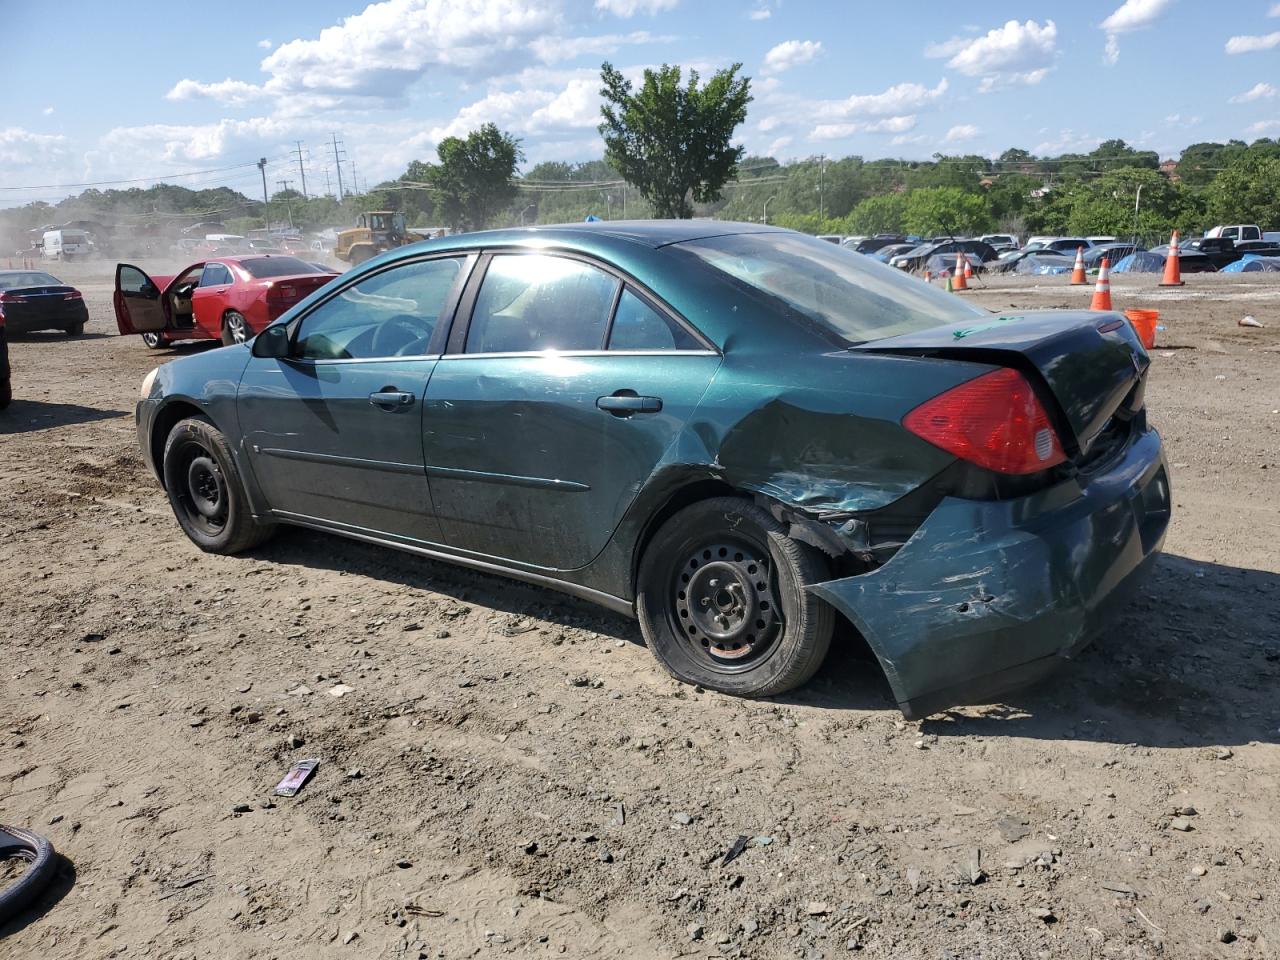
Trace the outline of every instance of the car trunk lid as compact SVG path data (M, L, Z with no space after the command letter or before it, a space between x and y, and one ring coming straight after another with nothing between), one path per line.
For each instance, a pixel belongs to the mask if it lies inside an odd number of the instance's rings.
M1016 368L1038 385L1044 401L1052 400L1065 448L1084 457L1115 415L1129 416L1142 407L1142 386L1150 361L1130 323L1118 313L1086 311L1038 311L997 315L974 323L951 324L859 345L852 349L864 352L946 358Z

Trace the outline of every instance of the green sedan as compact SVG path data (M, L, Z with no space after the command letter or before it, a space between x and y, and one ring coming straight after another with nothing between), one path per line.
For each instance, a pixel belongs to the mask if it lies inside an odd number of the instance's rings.
M682 681L742 696L769 697L803 684L820 668L841 617L867 641L907 717L985 700L1043 675L1094 637L1159 552L1170 516L1170 489L1159 435L1147 425L1144 390L1149 361L1131 325L1118 314L1082 312L989 313L861 255L787 230L713 221L599 222L466 234L401 248L369 261L310 295L252 341L169 362L146 376L137 410L138 439L186 534L203 550L230 554L252 549L283 523L312 528L551 587L637 616L649 648Z

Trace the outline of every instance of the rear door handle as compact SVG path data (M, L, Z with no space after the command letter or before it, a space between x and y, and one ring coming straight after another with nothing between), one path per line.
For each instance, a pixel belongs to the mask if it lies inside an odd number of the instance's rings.
M369 394L369 399L371 403L384 409L393 409L411 405L414 401L415 395L411 393L392 390L384 390Z
M637 413L653 413L660 412L663 407L662 398L647 396L638 396L633 393L620 391L612 395L598 398L596 402L597 407L619 417L627 417Z

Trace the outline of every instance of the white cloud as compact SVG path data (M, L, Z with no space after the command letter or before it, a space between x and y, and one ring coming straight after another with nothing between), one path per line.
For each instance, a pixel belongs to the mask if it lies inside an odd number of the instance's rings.
M783 136L772 141L766 151L766 156L771 156L776 158L777 154L788 146L792 141L792 137L788 136Z
M1272 120L1255 122L1246 128L1246 133L1254 137L1262 137L1276 134L1280 134L1280 121Z
M1265 99L1275 98L1280 91L1270 83L1259 82L1245 92L1230 98L1229 103L1245 103Z
M971 140L977 137L980 132L979 128L973 125L967 124L952 126L943 138L943 143L957 143Z
M763 6L754 8L747 13L748 18L754 21L760 21L768 19L772 16L772 11L768 8Z
M1171 5L1173 0L1126 0L1123 4L1100 23L1099 28L1110 34L1119 34L1143 28L1152 25Z
M662 11L675 8L680 0L595 0L595 9L613 14L623 18L629 18L639 13L656 14Z
M789 40L778 44L767 52L764 59L764 72L779 73L812 61L822 53L822 42L803 40Z
M1039 155L1055 155L1067 152L1087 152L1094 149L1103 142L1101 138L1086 134L1079 134L1069 129L1060 130L1056 138L1043 141L1032 148L1031 153Z
M1243 35L1230 37L1225 45L1226 54L1236 54L1265 51L1280 46L1280 31L1269 34L1258 36Z
M858 133L900 133L914 128L918 119L914 114L889 117L874 121L819 124L810 132L810 138L816 140L828 140L843 139Z
M62 135L41 134L29 131L19 127L0 128L0 164L23 166L31 165L43 160L53 159L64 155L68 140Z
M1009 86L1039 83L1051 68L1056 56L1057 27L1053 20L1048 20L1042 25L1032 20L1022 22L1012 20L973 39L959 37L929 45L925 52L928 57L948 57L947 66L967 76L983 77L979 90L987 92Z
M1158 19L1171 4L1173 0L1125 0L1125 2L1102 21L1099 28L1107 32L1107 39L1104 51L1104 61L1111 66L1118 62L1120 51L1117 35L1148 27Z
M173 98L212 97L231 104L243 103L261 91L297 112L314 109L392 104L403 99L409 88L424 75L441 70L481 76L500 75L519 68L530 42L551 32L559 22L558 6L535 0L381 0L323 30L313 39L295 39L282 44L262 60L261 68L269 77L260 85L230 80L209 84L183 80L171 92Z
M911 82L897 84L878 94L853 95L843 100L819 101L814 107L813 113L820 119L829 120L841 120L856 116L888 116L912 113L938 100L945 95L949 83L943 77L934 88Z
M43 108L42 113L45 116L50 116L55 112L55 108L52 106L47 106Z
M430 139L436 143L448 136L463 136L484 123L492 122L507 130L523 136L568 135L594 129L601 122L598 72L590 69L569 71L527 71L510 79L511 87L495 86L486 96L461 108L453 119L430 129Z
M1273 18L1280 17L1280 3L1274 3L1268 10L1267 16Z
M264 49L270 49L275 45L271 39L264 38L257 41L257 47Z
M536 38L530 44L530 48L539 59L546 63L550 63L573 59L586 54L601 55L614 53L623 46L672 43L677 38L669 35L656 35L646 31L637 31L627 34L616 34L574 37L546 36Z
M898 146L902 145L924 143L929 139L923 134L904 134L893 137L890 142L893 145Z
M200 99L211 99L229 105L241 105L268 95L262 87L242 81L228 78L222 81L204 83L188 79L181 80L165 94L166 99L177 101Z

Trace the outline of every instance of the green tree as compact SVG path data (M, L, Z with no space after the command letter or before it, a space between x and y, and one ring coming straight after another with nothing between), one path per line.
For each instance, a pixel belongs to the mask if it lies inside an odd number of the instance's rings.
M897 233L903 231L907 210L907 196L903 193L891 193L864 199L850 213L846 220L848 231L853 234L873 235L879 233Z
M427 172L428 180L436 194L437 211L454 230L473 230L485 227L516 198L519 189L511 182L523 157L519 140L502 131L494 123L487 123L464 138L448 137L438 145L439 163Z
M690 70L688 85L681 87L681 68L664 64L658 71L646 69L639 91L608 62L602 64L603 123L598 127L606 147L606 160L651 203L656 217L692 217L692 201L703 203L719 201L724 184L733 177L744 151L730 142L736 128L745 120L747 103L751 102L749 77L738 77L741 63L717 72L705 86L700 86L698 71Z
M990 209L984 196L958 188L943 186L910 191L907 196L904 221L907 231L922 235L950 235L961 236L982 233L990 227L992 219Z
M1228 162L1225 169L1219 172L1207 189L1207 208L1210 219L1219 224L1248 223L1260 224L1269 229L1280 222L1280 154L1267 155L1270 151L1252 149Z

